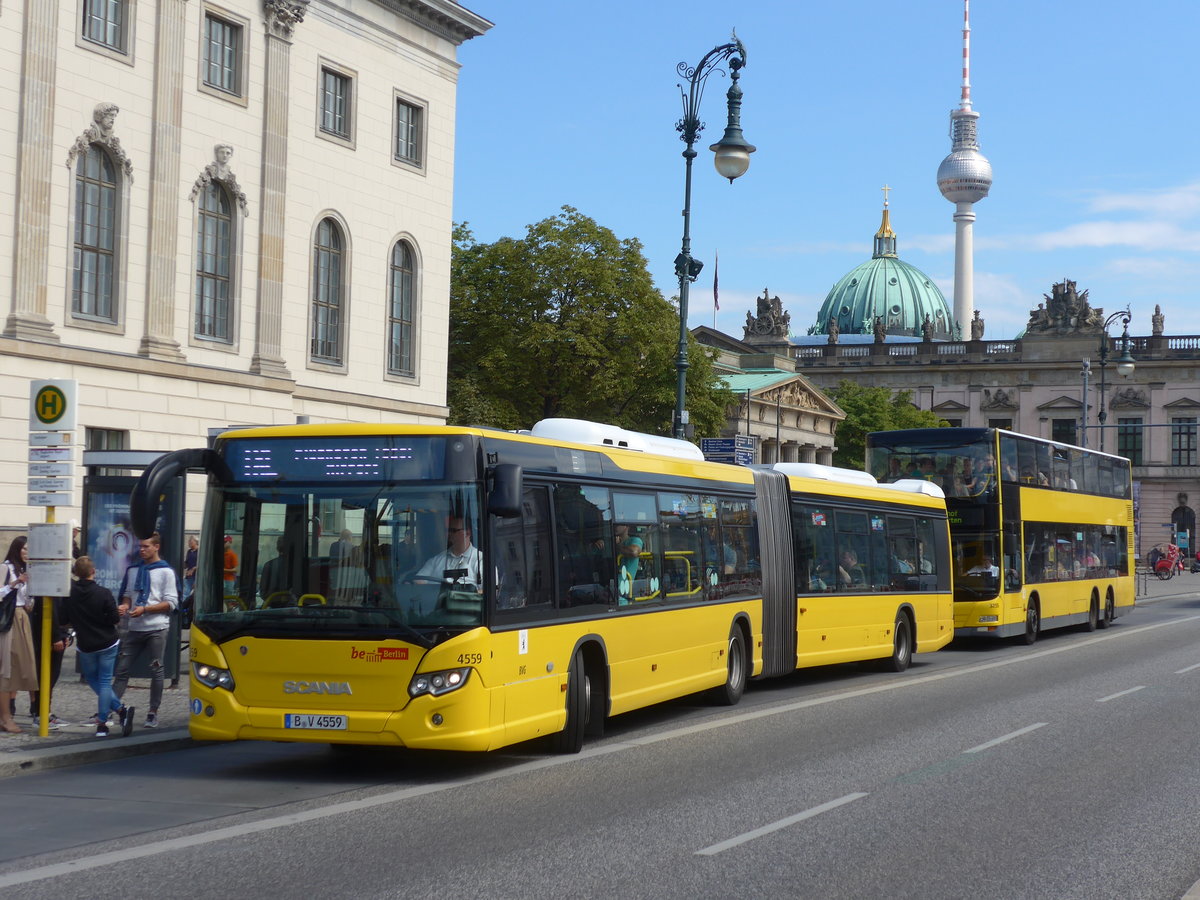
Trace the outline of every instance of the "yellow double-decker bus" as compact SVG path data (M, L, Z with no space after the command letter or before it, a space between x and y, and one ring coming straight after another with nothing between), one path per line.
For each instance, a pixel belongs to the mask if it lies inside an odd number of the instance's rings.
M954 571L955 633L960 636L1018 637L1033 644L1042 629L1081 625L1091 630L1108 625L1135 606L1135 577L1131 562L1135 535L1130 463L1126 458L991 428L940 428L871 433L867 440L867 468L879 478L922 477L943 487L950 520Z
M141 475L130 506L136 532L152 531L163 486L185 471L204 470L209 479L190 639L191 734L205 740L316 741L484 751L544 736L561 752L577 752L588 734L601 734L607 717L704 690L724 705L738 702L749 679L783 675L803 666L876 659L895 672L907 668L913 652L940 648L953 637L949 534L942 491L920 480L882 487L864 474L809 466L753 469L704 461L694 445L571 420L546 420L527 434L454 427L351 425L265 427L226 432L208 449L167 453ZM236 580L226 589L221 554L227 540L239 559Z

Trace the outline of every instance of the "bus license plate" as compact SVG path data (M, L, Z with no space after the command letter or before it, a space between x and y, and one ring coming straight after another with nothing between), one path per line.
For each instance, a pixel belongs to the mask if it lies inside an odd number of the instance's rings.
M348 717L343 715L296 714L285 714L284 727L291 729L324 730L348 730Z

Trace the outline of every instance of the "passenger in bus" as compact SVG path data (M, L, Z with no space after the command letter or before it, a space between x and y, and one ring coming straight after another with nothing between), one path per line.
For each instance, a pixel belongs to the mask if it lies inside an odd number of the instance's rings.
M919 477L939 485L943 484L941 478L936 471L934 461L931 457L923 457L918 461L919 473Z
M715 564L721 574L734 574L737 564L737 553L731 544L727 541L720 541L719 530L714 524L706 528L704 545L706 562L711 565Z
M897 481L904 477L901 466L901 462L898 457L892 456L889 461L887 474L883 480L889 482Z
M1002 464L1002 477L1005 482L1014 483L1019 481L1016 468L1012 461L1005 459Z
M276 541L277 555L265 563L262 568L259 580L259 594L266 604L270 606L284 605L285 601L290 599L286 577L284 554L285 546L285 539L281 534Z
M619 603L625 604L631 602L634 598L634 583L637 577L640 565L640 556L644 547L642 538L635 536L624 536L622 544L619 545L618 586Z
M844 549L841 555L838 568L838 581L843 586L857 586L865 584L865 574L859 563L856 552L852 549Z
M933 574L934 570L933 560L928 559L925 555L925 547L923 541L917 541L917 561L916 563L919 574Z
M416 573L413 580L419 583L448 583L459 589L469 589L478 592L482 591L482 553L471 544L472 533L469 524L461 517L450 516L447 521L447 549L431 557Z

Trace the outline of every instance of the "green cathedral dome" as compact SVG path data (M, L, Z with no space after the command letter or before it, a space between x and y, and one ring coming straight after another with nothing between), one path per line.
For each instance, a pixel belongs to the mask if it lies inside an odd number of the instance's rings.
M885 334L921 338L923 324L929 316L933 340L947 340L952 338L953 317L945 297L931 279L917 268L899 259L896 252L896 236L890 227L889 209L885 206L879 231L875 235L873 257L845 274L828 293L809 334L829 334L831 321L836 321L839 334L872 334L876 317L881 317Z

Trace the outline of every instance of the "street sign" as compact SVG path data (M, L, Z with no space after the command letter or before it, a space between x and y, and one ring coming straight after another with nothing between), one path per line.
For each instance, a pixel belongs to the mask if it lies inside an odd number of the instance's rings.
M35 478L70 477L73 473L73 462L29 462L28 467L28 477Z
M70 445L73 441L73 432L62 432L32 431L29 436L29 440L30 446L48 447Z
M28 591L35 596L63 597L69 596L71 588L70 570L72 566L68 560L36 560L30 559L27 564L28 579Z
M70 491L73 487L73 479L70 477L32 477L28 479L28 490L36 492L61 491Z
M27 505L34 506L56 507L59 506L74 506L73 493L69 492L49 493L38 493L30 492L28 495Z
M72 529L69 522L63 523L33 523L29 525L27 546L30 560L72 560Z
M38 461L73 461L74 457L74 446L68 446L64 447L29 447L29 459L31 462Z
M30 431L43 431L66 432L72 431L76 428L77 390L77 380L35 380L30 382L30 410L29 423Z

